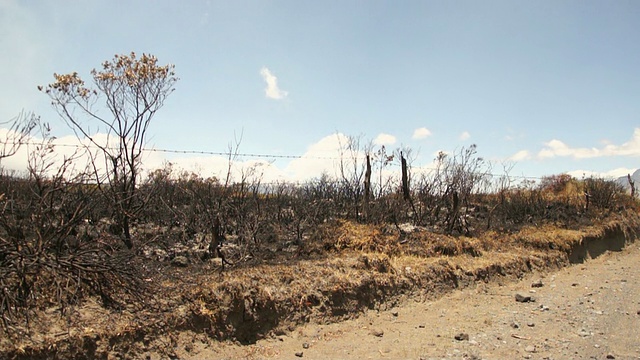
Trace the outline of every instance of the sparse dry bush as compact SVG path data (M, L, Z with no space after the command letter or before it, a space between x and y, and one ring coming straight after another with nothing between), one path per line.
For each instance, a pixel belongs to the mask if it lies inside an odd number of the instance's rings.
M585 193L589 203L599 209L604 210L604 209L613 210L620 205L620 199L628 197L628 196L622 186L614 181L591 177L584 180Z
M107 306L122 306L139 300L145 288L142 279L143 274L136 265L131 252L121 251L119 239L92 231L92 227L89 223L95 208L94 198L99 191L95 185L87 182L90 177L84 172L72 174L71 170L74 157L64 159L57 170L54 165L52 146L49 138L45 136L45 141L37 146L30 156L28 177L0 176L0 313L3 329L11 333L20 324L28 324L34 310L55 307L63 314L68 307L76 304L88 295L99 296Z
M485 188L490 178L490 164L481 157L477 156L477 145L472 145L468 148L462 148L458 153L451 156L441 152L437 159L435 186L429 187L423 196L427 201L433 202L433 196L439 196L431 216L435 217L435 222L440 222L440 217L443 217L442 223L446 233L451 235L455 232L459 234L470 234L470 228L467 220L469 216L468 210L472 208L473 196Z
M557 174L543 177L540 182L540 189L544 191L549 191L555 194L559 194L563 192L568 188L570 184L575 182L575 179L571 176L567 174Z
M533 183L525 181L514 189L509 189L501 191L498 196L499 201L495 208L495 216L500 219L503 226L519 225L525 223L530 223L542 218L547 207L547 203L545 200L541 190L535 187Z

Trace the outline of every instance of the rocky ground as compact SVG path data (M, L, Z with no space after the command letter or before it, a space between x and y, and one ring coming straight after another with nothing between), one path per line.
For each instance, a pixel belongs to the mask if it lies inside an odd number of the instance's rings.
M384 311L368 311L358 318L337 323L322 325L310 323L285 334L262 340L252 345L195 341L178 354L181 359L203 359L207 358L230 359L342 359L640 359L640 244L632 243L621 252L608 252L597 258L553 272L533 272L517 282L504 279L487 284L483 283L453 292L435 301L423 301L413 298L404 300L400 306ZM145 356L153 359L162 357L152 353Z

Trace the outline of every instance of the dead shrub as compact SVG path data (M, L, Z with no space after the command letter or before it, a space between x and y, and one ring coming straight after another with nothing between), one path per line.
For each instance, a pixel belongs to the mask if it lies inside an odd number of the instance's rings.
M97 187L87 182L85 173L73 175L70 170L74 157L66 158L59 169L55 171L50 142L46 141L31 154L28 178L0 176L0 314L3 329L7 332L15 331L20 323L29 326L31 317L38 310L51 307L57 307L61 314L65 314L68 307L77 304L87 296L95 295L101 298L106 306L121 307L127 304L137 304L145 290L141 265L134 260L134 253L120 249L121 239L93 231L88 223L94 210Z

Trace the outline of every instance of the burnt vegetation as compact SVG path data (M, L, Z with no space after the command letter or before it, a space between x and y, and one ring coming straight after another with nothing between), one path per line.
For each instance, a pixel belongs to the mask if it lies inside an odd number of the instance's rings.
M12 155L34 129L40 129L42 142L31 148L27 173L0 173L0 325L6 334L28 335L30 320L40 312L52 309L64 316L70 308L90 297L98 298L105 308L134 310L158 304L154 284L169 279L175 281L184 275L183 267L189 266L192 273L218 273L230 269L298 263L307 259L332 258L345 251L376 252L377 256L365 255L362 266L386 273L394 271L388 257L411 253L427 257L462 255L478 257L492 246L476 247L474 239L488 233L514 233L525 227L551 225L565 229L578 229L625 210L638 210L638 201L614 181L597 178L576 179L566 174L547 176L537 182L509 175L510 165L503 165L503 173L496 176L493 165L479 156L475 145L447 154L441 152L428 169L414 168L411 149L392 150L362 144L359 138L351 138L343 147L336 176L328 174L300 183L264 182L257 167L232 175L238 145L229 149L229 170L222 178L204 178L199 174L176 171L171 164L143 175L139 166L149 119L148 109L157 110L175 80L171 67L156 67L155 58L144 56L139 64L133 56L116 58L114 63L106 63L103 72L94 72L98 86L112 92L114 65L134 91L122 98L110 97L115 119L139 135L133 139L110 120L98 120L112 130L116 148L92 142L101 152L81 147L74 156L58 159L46 124L27 114L13 120L14 136L2 142L8 144L0 158ZM86 111L92 93L77 76L57 76L58 82L47 91L66 120L84 136L90 136L67 108L72 105ZM127 123L120 107L133 97L149 103L133 113L133 123ZM151 98L140 97L146 75L157 93ZM426 241L417 241L416 231L430 234ZM77 160L90 158L89 163L79 167ZM367 232L366 239L356 234ZM168 84L161 80L169 75Z
M100 191L89 169L71 174L72 159L68 159L56 170L48 159L52 144L42 143L33 153L27 175L3 173L0 179L0 311L3 329L10 332L18 323L27 324L33 312L53 307L61 313L87 296L98 296L105 306L114 308L135 307L145 303L153 292L149 285L156 276L167 276L181 266L189 266L206 271L222 271L224 266L247 267L331 256L346 250L375 251L394 256L402 247L411 248L411 233L419 228L432 234L463 236L455 245L436 237L429 246L417 251L427 256L468 254L480 257L480 251L471 246L467 237L478 236L488 231L515 232L524 226L550 224L566 228L578 228L625 208L637 208L637 204L616 182L595 178L579 180L566 175L548 176L537 184L530 181L510 183L507 175L495 178L473 147L461 150L453 156L440 154L433 169L421 174L411 184L408 199L403 192L401 174L386 173L383 183L371 181L371 193L365 196L364 180L352 174L334 178L327 175L302 183L263 183L259 176L246 176L239 181L226 183L216 178L204 178L194 173L176 173L170 165L150 173L134 193L145 206L131 215L131 237L137 246L130 250L124 241L108 192ZM362 241L344 232L345 225L370 228L387 235L379 241Z

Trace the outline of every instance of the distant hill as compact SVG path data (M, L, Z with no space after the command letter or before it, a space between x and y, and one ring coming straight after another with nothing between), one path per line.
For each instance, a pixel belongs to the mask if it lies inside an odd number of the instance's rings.
M638 169L632 174L631 175L632 181L636 182L635 183L636 191L640 190L640 169ZM616 181L617 182L625 188L625 189L630 190L630 187L627 176L621 176L623 177L619 177Z

